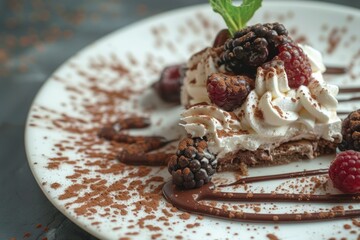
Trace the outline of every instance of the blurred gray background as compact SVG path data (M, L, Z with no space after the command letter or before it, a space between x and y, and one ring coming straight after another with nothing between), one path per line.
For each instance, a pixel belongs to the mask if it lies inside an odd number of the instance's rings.
M23 137L26 117L32 101L38 90L44 82L59 65L85 46L108 33L141 19L166 11L177 8L207 2L206 0L147 0L121 0L63 0L59 1L41 0L0 0L0 239L39 239L58 240L96 239L75 225L58 211L46 198L36 183L30 171L25 154ZM324 0L320 2L330 2L360 8L360 0Z

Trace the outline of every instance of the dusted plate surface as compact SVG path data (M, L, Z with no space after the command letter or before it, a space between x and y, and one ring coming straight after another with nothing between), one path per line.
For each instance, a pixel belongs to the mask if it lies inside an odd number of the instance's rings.
M213 13L207 4L174 11L156 16L115 32L89 46L62 65L48 80L37 95L29 114L25 140L29 163L36 179L51 202L69 218L92 234L102 239L188 239L201 238L223 239L227 238L258 239L274 238L285 239L301 239L357 238L359 233L357 221L349 219L323 222L293 223L258 223L236 222L185 213L172 207L161 195L161 186L170 179L166 167L126 166L115 159L121 145L99 139L96 135L102 126L119 118L134 114L151 118L152 126L142 131L135 131L131 134L161 135L169 139L177 139L184 133L178 122L182 107L163 103L150 87L165 66L186 61L192 53L210 45L217 31L225 26L218 15ZM356 86L360 78L360 32L356 30L360 21L359 10L326 4L303 2L266 2L253 19L251 23L280 21L286 26L294 39L312 45L324 54L325 64L350 67L347 74L326 76L327 80L340 86ZM322 193L335 191L328 182L326 175L313 178L258 183L248 186L247 191L308 192ZM345 209L360 208L360 204L306 204L300 203L282 204L278 203L256 204L235 203L228 205L244 211L266 213L270 212L313 211L341 206ZM327 167L334 156L327 156L310 161L304 161L282 166L251 169L249 174L253 176ZM214 178L215 183L231 181L238 176L234 173L222 173ZM339 104L339 111L347 112L356 109L356 103L345 102ZM348 98L349 94L340 94L339 99ZM241 186L235 191L245 191Z

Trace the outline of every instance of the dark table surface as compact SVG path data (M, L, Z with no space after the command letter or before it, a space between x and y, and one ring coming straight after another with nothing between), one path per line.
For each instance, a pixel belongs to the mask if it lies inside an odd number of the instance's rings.
M121 1L113 0L66 0L58 1L36 0L0 0L0 167L0 239L92 239L96 239L84 231L61 214L47 199L38 186L30 171L25 154L24 143L24 131L27 114L30 106L37 92L43 83L60 64L82 48L97 39L117 29L136 21L164 11L199 3L206 3L206 0L179 0L175 1L163 0L148 1L142 0ZM323 0L323 2L331 2L360 8L360 0Z

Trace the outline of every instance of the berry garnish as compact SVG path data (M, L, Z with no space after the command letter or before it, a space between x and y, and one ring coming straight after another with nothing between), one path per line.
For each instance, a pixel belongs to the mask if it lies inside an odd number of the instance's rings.
M227 111L231 111L238 107L242 105L250 91L253 89L254 81L250 78L246 76L236 75L228 75L221 73L215 73L210 75L207 82L207 89L210 100L219 107Z
M173 102L180 102L180 91L182 83L184 77L184 73L185 65L183 64L177 64L179 65L174 65L166 67L163 71L159 80L159 81L154 84L154 87L157 91L160 96L164 101Z
M307 56L303 51L296 43L289 42L284 44L279 45L278 49L279 53L275 58L284 62L285 70L287 75L289 86L290 87L295 89L302 85L308 85L311 78L312 71L310 63Z
M176 154L171 157L168 164L168 172L172 175L173 179L173 183L177 186L181 188L190 189L197 188L202 186L210 181L212 176L216 171L217 162L215 155L209 152L207 142L205 139L197 138L193 138L187 137L179 142L178 150Z
M276 23L268 23L264 24L258 24L247 27L235 33L233 38L227 40L224 46L224 51L221 57L221 62L225 64L226 69L236 74L242 74L246 73L251 75L255 75L257 67L271 60L279 53L278 46L292 41L288 36L288 32L282 24Z
M214 39L213 47L219 47L225 44L226 40L230 38L230 34L228 30L229 29L224 29L220 30L216 36L215 41Z
M354 111L349 114L342 123L342 133L343 139L339 146L339 149L343 151L346 150L351 150L360 151L360 109L355 111Z
M352 150L347 150L349 151L342 152L336 156L335 160L331 164L329 171L329 176L332 181L334 186L343 192L348 193L356 193L360 192L360 153Z

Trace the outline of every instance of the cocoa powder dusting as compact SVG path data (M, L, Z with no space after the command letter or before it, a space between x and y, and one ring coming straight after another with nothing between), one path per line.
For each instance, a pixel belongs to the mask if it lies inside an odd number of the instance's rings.
M279 240L279 239L276 235L272 234L268 234L266 235L269 240Z
M200 223L195 223L193 224L188 224L185 226L189 229L190 229L200 226Z
M183 213L179 215L179 218L183 220L186 220L190 218L190 214L188 213Z
M283 112L279 106L273 106L273 107L278 113L282 118L283 116Z
M260 120L264 120L264 118L262 110L258 108L255 108L255 112L254 113L255 117L256 117Z
M328 45L327 52L328 54L332 54L337 48L339 44L342 39L342 34L340 29L338 28L333 28L330 32L328 36Z
M61 184L54 182L56 183L53 183L49 186L54 189L59 189L57 188L61 187Z
M63 178L68 180L68 184L53 183L48 186L52 189L61 189L58 200L63 201L66 209L91 221L91 226L100 226L103 221L93 221L95 215L106 218L115 223L121 216L136 215L140 211L152 217L154 212L161 212L156 216L167 218L173 215L171 211L171 206L159 208L162 197L161 190L165 180L162 176L155 175L153 168L143 166L135 167L119 163L115 158L125 149L132 154L136 154L139 159L151 162L155 165L166 165L168 154L157 150L168 144L167 140L160 136L133 136L124 131L134 128L145 128L150 126L151 122L148 117L152 110L141 110L139 116L138 105L132 105L132 98L136 98L143 93L144 86L141 81L137 84L131 83L134 78L140 75L126 67L127 63L121 63L114 56L109 60L105 58L93 59L89 60L89 69L82 69L73 62L70 67L81 83L74 83L73 79L57 75L53 77L59 84L63 84L64 91L68 93L70 102L61 105L69 111L63 112L43 106L37 106L29 125L33 127L47 129L51 131L61 131L64 137L53 143L52 149L53 154L47 157L47 161L45 167L54 172L59 171L66 165L73 168ZM160 226L142 223L154 218L147 217L139 221L140 227L156 232L162 230ZM106 72L114 72L117 79L99 79L100 74ZM109 132L98 135L103 126L111 128L113 136L109 138ZM130 230L127 235L134 235L139 233ZM133 57L128 60L134 63ZM133 109L133 112L123 109ZM165 221L167 225L174 224ZM161 122L157 127L161 128ZM157 59L154 55L153 60Z
M343 225L344 229L348 230L351 229L351 225L347 224L345 224Z

